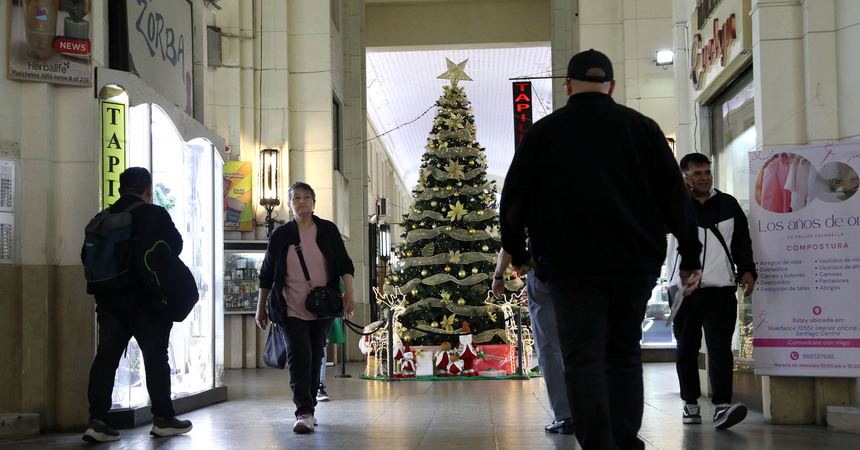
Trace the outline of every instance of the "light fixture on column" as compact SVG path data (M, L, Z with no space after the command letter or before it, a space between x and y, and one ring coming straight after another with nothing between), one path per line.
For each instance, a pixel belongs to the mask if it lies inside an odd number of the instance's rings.
M279 150L270 148L260 150L260 186L261 190L260 203L266 210L267 236L271 235L274 228L274 220L272 217L272 213L275 207L281 204L279 197L280 191Z
M390 258L391 250L391 232L389 224L379 224L379 230L378 251L380 259L386 261Z
M671 50L658 50L656 53L655 62L656 66L668 66L673 64L674 58L674 52Z

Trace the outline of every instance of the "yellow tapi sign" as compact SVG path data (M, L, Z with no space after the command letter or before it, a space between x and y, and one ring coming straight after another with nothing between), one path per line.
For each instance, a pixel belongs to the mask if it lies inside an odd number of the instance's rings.
M119 176L126 168L126 123L127 105L120 102L101 100L101 119L102 129L101 152L102 188L102 208L106 208L119 199Z

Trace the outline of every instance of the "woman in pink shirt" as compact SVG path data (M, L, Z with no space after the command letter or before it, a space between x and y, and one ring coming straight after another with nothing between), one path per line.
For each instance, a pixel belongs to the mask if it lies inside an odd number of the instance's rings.
M260 291L256 319L258 326L265 330L270 320L283 329L287 343L287 357L296 418L293 431L299 433L313 432L317 423L314 414L324 346L333 317L320 318L306 309L305 301L311 287L324 285L338 290L341 280L345 288L343 295L344 314L351 318L354 308L353 286L354 266L347 253L343 239L335 223L314 216L315 192L307 183L297 182L288 191L289 205L295 219L276 228L270 238L260 272ZM305 261L310 281L305 278L296 249L298 243Z

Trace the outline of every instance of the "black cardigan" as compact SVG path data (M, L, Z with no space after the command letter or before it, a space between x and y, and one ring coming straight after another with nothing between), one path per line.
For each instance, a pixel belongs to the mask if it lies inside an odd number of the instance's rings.
M286 263L286 253L290 245L294 245L299 242L297 223L293 220L274 229L269 241L266 252L259 274L260 288L270 290L270 302L274 299L284 301L282 289L286 279L287 270ZM313 215L312 219L317 227L317 234L316 241L326 261L327 277L327 286L339 291L339 278L347 274L354 275L354 265L346 250L344 242L337 226L332 222ZM300 266L295 270L301 270Z

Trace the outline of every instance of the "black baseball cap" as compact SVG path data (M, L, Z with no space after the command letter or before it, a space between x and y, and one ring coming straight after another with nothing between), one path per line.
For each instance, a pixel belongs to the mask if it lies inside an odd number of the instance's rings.
M120 174L119 178L120 184L119 190L121 194L130 191L143 191L152 185L152 178L150 173L146 168L140 167L130 167Z
M578 53L571 58L568 65L567 78L577 80L589 82L602 83L612 81L614 76L611 62L606 55L593 49ZM590 69L600 69L606 74L603 76L585 75Z

